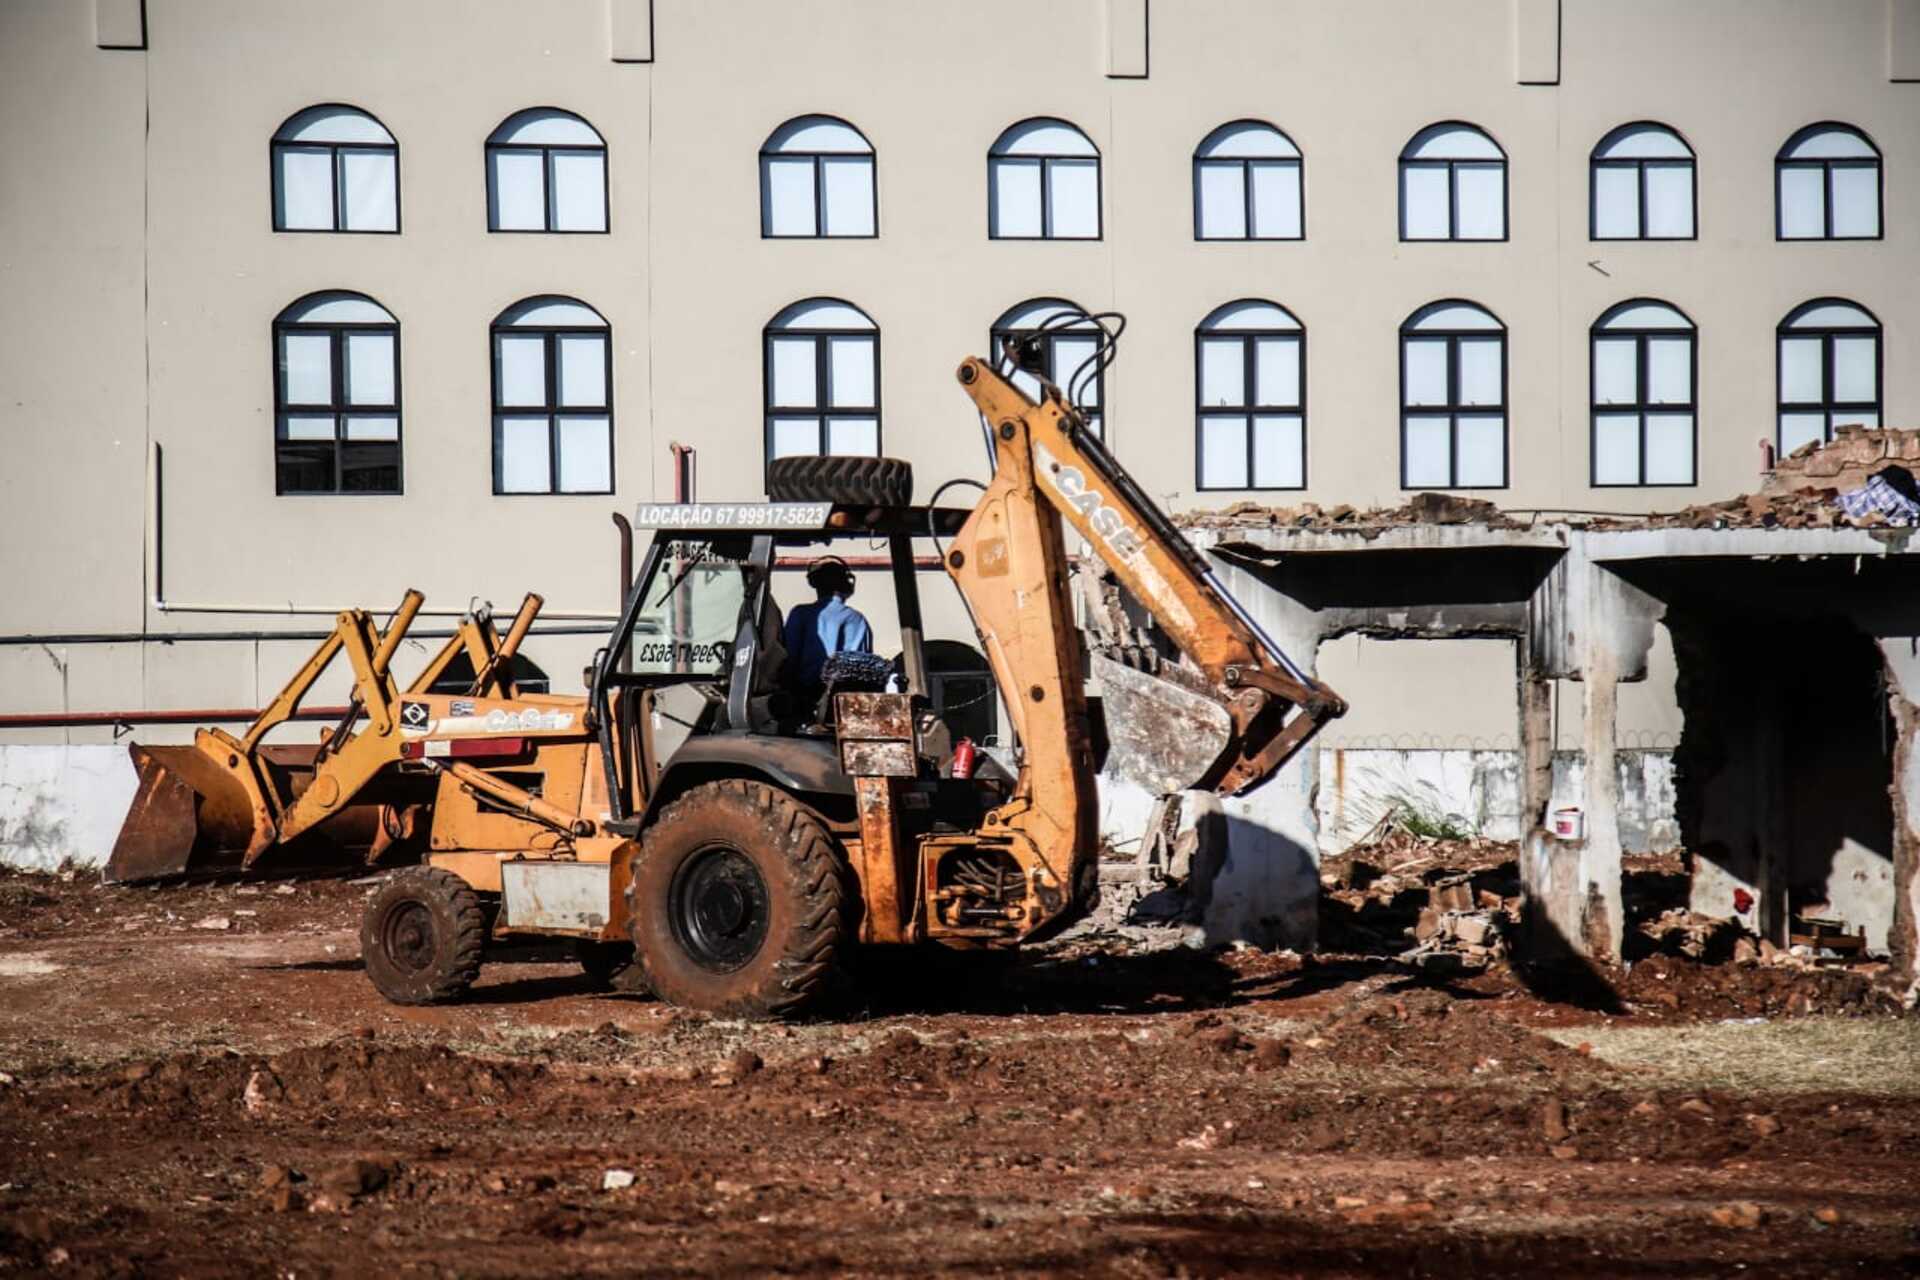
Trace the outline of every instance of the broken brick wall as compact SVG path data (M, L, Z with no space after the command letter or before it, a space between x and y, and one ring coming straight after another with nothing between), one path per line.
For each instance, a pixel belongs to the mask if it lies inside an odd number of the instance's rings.
M1920 473L1920 431L1841 426L1836 429L1835 440L1820 446L1805 446L1779 461L1763 483L1761 494L1770 496L1791 493L1804 488L1825 488L1844 492L1859 488L1872 474L1892 464Z

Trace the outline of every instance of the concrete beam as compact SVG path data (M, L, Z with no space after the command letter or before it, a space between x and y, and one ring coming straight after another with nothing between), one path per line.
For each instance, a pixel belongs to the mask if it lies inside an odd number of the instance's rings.
M147 45L146 20L144 0L94 0L96 44L100 49L144 50Z
M1110 78L1147 78L1149 72L1150 50L1149 46L1150 28L1149 0L1105 0L1105 74Z
M619 63L651 63L654 59L653 0L606 0L610 60Z
M1562 28L1560 0L1512 0L1512 27L1515 81L1524 85L1558 85L1560 78Z

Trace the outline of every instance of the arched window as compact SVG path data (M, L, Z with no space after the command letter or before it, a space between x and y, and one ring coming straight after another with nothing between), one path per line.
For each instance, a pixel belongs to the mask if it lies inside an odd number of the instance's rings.
M1083 307L1059 298L1041 298L1023 302L1003 313L991 326L988 345L996 365L1004 370L1010 344L1036 336L1040 342L1048 380L1067 392L1076 373L1095 356L1099 348L1100 330L1088 319L1069 320L1065 317L1085 315ZM1104 437L1104 370L1092 373L1080 396L1087 425L1095 434ZM1031 398L1038 399L1041 390L1034 375L1015 368L1009 379Z
M533 108L509 116L485 141L489 231L507 232L604 233L608 227L608 197L605 141L591 125L575 114L552 108Z
M1294 316L1274 303L1244 299L1215 309L1199 324L1196 334L1197 440L1196 486L1201 490L1296 489L1305 487L1304 403L1305 389L1304 330Z
M1091 140L1077 127L1060 119L1038 118L1016 123L1001 134L989 152L989 226L992 239L1100 239L1102 234L1100 157Z
M1782 321L1777 332L1778 449L1782 457L1804 444L1831 441L1836 426L1854 424L1877 428L1882 422L1881 327L1876 318L1862 307L1842 299L1823 298L1798 306Z
M1595 148L1590 159L1590 237L1595 240L1690 240L1696 237L1695 156L1689 145L1673 130L1661 124L1638 122L1611 130Z
M512 305L493 321L490 332L492 373L493 491L497 494L607 494L613 492L613 445L608 323L597 311L576 299L540 295Z
M276 492L280 494L341 493L397 494L402 492L398 328L396 318L372 298L351 291L328 291L307 295L283 310L274 320Z
M1693 485L1696 481L1697 383L1696 327L1687 316L1667 303L1638 298L1612 307L1593 325L1591 333L1591 470L1593 486Z
M1781 240L1814 239L1879 239L1882 234L1881 152L1866 134L1850 125L1828 122L1804 127L1790 138L1776 156L1776 237Z
M309 108L290 117L273 135L271 147L273 229L277 231L309 231L393 233L400 229L396 139L377 119L356 108L330 103Z
M775 130L760 150L762 238L870 238L877 235L877 204L874 149L864 136L849 123L829 116L811 115L792 119Z
M1507 238L1506 182L1507 164L1505 153L1491 137L1476 126L1460 122L1442 122L1423 129L1411 139L1400 155L1400 238L1404 241L1441 240L1503 240Z
M857 307L835 298L813 298L790 305L773 318L764 332L765 455L768 460L795 455L879 455L880 449L879 333L872 319Z
M1220 126L1204 138L1194 154L1194 238L1204 240L1278 239L1293 240L1303 239L1302 160L1300 151L1284 133L1262 121L1242 120Z
M1430 304L1413 313L1401 327L1402 481L1403 488L1504 488L1507 484L1506 336L1504 325L1490 312L1471 302L1449 300Z

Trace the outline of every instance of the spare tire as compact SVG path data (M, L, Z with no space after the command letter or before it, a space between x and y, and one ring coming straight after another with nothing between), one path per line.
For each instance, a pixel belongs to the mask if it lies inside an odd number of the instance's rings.
M773 460L768 464L767 485L770 498L776 501L824 501L838 504L874 506L907 506L912 502L912 466L905 460L862 456L792 456Z

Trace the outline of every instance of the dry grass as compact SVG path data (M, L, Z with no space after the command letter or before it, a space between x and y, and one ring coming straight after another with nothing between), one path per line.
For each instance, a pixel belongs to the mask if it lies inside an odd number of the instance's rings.
M1565 1044L1590 1043L1596 1057L1628 1070L1643 1073L1648 1083L1660 1086L1764 1092L1848 1091L1889 1095L1920 1095L1920 1020L1881 1018L1845 1019L1819 1017L1750 1022L1741 1020L1668 1026L1584 1027L1551 1030L1544 1033Z

